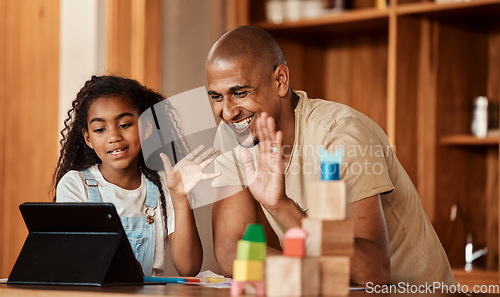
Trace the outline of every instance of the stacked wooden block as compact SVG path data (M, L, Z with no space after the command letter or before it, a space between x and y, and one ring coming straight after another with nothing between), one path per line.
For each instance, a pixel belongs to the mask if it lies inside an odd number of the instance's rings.
M314 182L310 195L307 216L302 222L302 227L309 235L306 241L306 255L309 257L318 257L320 265L321 277L321 295L349 295L350 273L350 257L354 255L354 246L353 223L350 217L350 209L349 192L347 184L341 180L334 181L318 181Z
M302 222L302 228L291 228L285 235L283 250L283 256L274 256L266 258L266 290L267 296L298 296L305 295L312 296L320 294L324 296L329 295L349 295L350 267L350 258L354 253L353 224L349 217L348 187L344 181L335 181L316 181L311 188L307 216Z
M263 296L265 292L265 286L263 278L264 261L266 257L266 244L264 231L262 225L256 224L249 224L245 233L243 239L238 241L237 248L237 257L233 263L233 281L231 285L231 296L237 296L241 295L246 286L249 285L253 286L256 290L257 295Z
M266 296L296 296L307 295L314 296L320 294L320 266L317 257L306 257L305 246L305 241L307 234L300 228L292 228L286 232L283 245L283 256L271 256L266 258Z

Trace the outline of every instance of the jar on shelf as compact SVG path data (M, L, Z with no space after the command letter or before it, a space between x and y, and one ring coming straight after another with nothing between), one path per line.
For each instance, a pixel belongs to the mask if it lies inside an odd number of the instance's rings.
M472 117L471 131L477 138L482 138L486 137L488 129L488 98L484 96L479 96L474 99L474 105Z

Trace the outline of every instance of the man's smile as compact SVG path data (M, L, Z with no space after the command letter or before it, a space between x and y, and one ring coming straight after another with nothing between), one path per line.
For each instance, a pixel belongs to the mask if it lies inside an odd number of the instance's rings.
M233 130L238 133L241 133L246 131L256 117L256 115L254 114L241 120L237 122L229 122L232 124Z

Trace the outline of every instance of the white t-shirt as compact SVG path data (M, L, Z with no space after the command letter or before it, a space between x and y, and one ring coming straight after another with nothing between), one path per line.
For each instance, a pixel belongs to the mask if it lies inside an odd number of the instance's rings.
M147 179L143 174L141 177L141 184L139 188L132 190L124 189L105 180L98 168L98 164L89 168L91 172L98 184L98 188L102 202L113 203L119 216L144 216L147 185ZM153 275L161 275L165 269L165 255L167 242L166 241L168 235L174 232L175 226L175 221L173 205L169 194L168 189L165 185L165 176L163 172L159 172L160 178L165 196L167 217L168 234L166 237L164 221L162 214L158 191L158 205L155 211L155 251L153 267ZM84 176L78 171L73 170L66 173L59 182L56 191L56 202L89 202Z

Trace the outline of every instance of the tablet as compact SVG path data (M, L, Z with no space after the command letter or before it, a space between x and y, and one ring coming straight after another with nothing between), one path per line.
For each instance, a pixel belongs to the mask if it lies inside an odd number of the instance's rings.
M47 284L103 286L108 285L143 284L143 277L142 270L134 255L121 223L120 219L113 204L109 203L23 203L19 208L29 232L28 236L8 279L8 284Z

